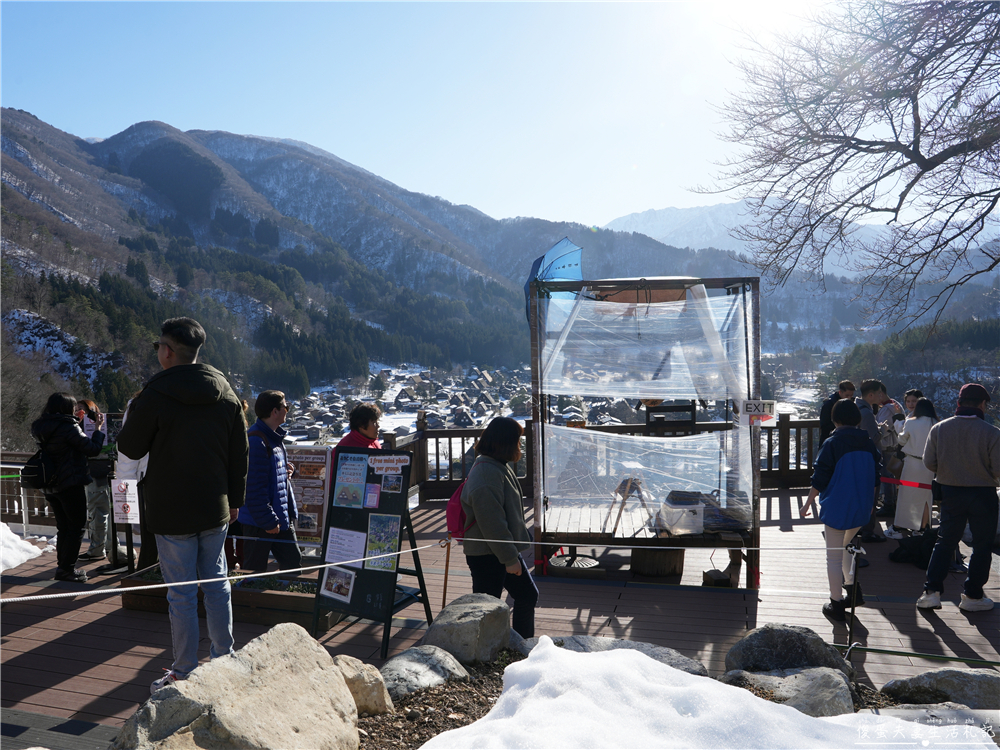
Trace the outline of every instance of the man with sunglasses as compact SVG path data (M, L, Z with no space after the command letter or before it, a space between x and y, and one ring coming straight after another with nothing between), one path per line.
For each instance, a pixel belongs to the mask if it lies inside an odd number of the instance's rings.
M148 467L142 482L147 528L155 534L164 582L170 584L207 579L216 579L202 585L212 659L231 653L234 645L230 592L224 548L228 524L243 504L246 486L248 446L241 404L221 371L196 361L207 336L200 323L190 318L173 318L162 323L160 339L153 345L163 371L152 377L130 406L129 415L117 438L118 451L136 460L148 453ZM151 692L186 677L198 664L199 623L197 607L197 585L171 585L167 591L174 660L171 670L151 685Z
M286 420L289 409L283 392L268 390L259 394L253 409L258 418L248 431L250 447L249 464L245 505L240 509L238 518L245 537L256 537L257 541L246 541L244 545L243 567L250 572L266 571L269 554L273 555L281 570L301 568L301 557L294 528L297 511L290 479L295 467L288 462L283 440L286 433L281 426Z

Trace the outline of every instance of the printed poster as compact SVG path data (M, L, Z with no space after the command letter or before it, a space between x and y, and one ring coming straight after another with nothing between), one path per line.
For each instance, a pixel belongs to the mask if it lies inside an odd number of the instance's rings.
M299 541L321 543L325 524L326 505L329 494L329 466L332 453L330 448L311 446L288 446L286 450L288 460L295 468L290 481L296 502L298 514L295 524L296 535Z
M369 509L377 509L379 504L380 491L381 487L379 484L367 484L366 486L364 502L364 508Z
M396 572L401 528L401 516L397 515L380 514L372 513L369 518L367 547L365 553L366 558L381 555L388 556L365 560L365 569L392 572Z
M139 514L137 480L129 479L111 480L114 520L114 524L140 524Z
M365 557L366 543L366 533L339 528L331 527L329 539L324 559L325 562L349 565L361 569L361 562L346 562L356 560L360 561Z
M334 492L334 505L343 507L362 508L365 489L368 463L366 455L358 454L343 453L339 455Z

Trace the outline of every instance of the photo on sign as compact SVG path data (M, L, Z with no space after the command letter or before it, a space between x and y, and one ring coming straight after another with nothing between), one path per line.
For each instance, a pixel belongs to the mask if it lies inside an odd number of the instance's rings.
M345 602L350 602L355 580L355 572L344 569L335 567L329 567L324 572L324 578L321 590L322 595Z
M379 505L380 487L378 484L367 484L366 487L364 503L364 508L371 509L377 509Z
M318 527L318 514L314 513L299 513L296 522L296 526L299 530L306 531L315 531Z
M367 559L365 563L365 569L394 572L397 567L398 552L401 523L401 515L370 514L369 521L367 545L365 557L369 558L380 555L388 555L384 557L379 557L375 559Z
M387 474L382 476L382 484L381 486L382 492L393 494L397 494L402 491L402 474Z
M334 504L341 507L362 508L363 496L365 489L365 484L342 484L338 483L335 487L334 498Z

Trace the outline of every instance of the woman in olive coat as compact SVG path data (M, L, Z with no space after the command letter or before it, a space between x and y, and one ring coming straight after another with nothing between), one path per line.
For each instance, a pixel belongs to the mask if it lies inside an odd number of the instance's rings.
M499 416L489 424L476 445L477 458L471 469L461 497L468 527L464 534L463 547L473 580L473 593L486 593L501 599L505 588L513 599L512 628L525 639L534 637L534 611L538 596L538 590L520 553L530 547L530 537L524 519L523 499L518 481L512 467L521 457L520 438L524 431L516 420Z

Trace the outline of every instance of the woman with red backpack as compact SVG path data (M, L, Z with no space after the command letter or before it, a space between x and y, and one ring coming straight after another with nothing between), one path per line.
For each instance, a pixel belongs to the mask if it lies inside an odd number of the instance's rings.
M486 593L501 599L504 588L513 597L512 628L525 639L534 637L534 611L538 597L538 590L520 553L530 547L531 541L524 517L523 499L513 466L521 457L520 439L524 430L515 419L499 417L491 421L475 446L477 457L462 491L461 502L467 520L463 543L466 558L473 580L473 593Z

